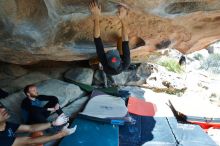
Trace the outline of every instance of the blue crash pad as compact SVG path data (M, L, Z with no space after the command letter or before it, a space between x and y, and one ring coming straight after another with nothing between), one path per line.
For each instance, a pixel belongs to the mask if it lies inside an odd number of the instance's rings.
M71 135L64 138L59 145L60 146L118 146L119 144L119 130L118 126L113 125L109 124L102 123L89 120L81 119L82 118L78 118L72 123L71 127L73 127L76 125L77 125L77 129L75 133Z
M190 124L186 124L178 123L176 119L172 117L167 118L167 119L172 130L176 138L177 143L181 146L217 146L217 145L203 130L199 125Z
M176 146L176 142L168 123L166 117L159 117L143 116L139 116L134 114L130 114L136 121L136 123L132 125L128 125L120 126L119 129L119 140L120 146L142 146L140 145L149 146L153 146L157 145L160 146L164 145L169 146Z
M119 129L119 140L120 146L217 146L217 144L203 131L201 127L197 125L187 124L178 123L175 117L158 117L142 116L131 114L130 114L136 121L137 122L133 125L128 125L120 126Z

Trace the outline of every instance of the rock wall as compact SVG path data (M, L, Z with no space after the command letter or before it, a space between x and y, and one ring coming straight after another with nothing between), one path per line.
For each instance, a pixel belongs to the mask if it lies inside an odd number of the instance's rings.
M0 0L0 60L6 62L18 64L32 64L44 60L66 61L85 60L95 56L95 48L92 35L93 23L88 8L89 0ZM102 6L103 15L101 21L101 35L106 47L111 47L116 45L117 38L120 34L121 27L118 19L115 15L117 8L117 3L120 2L127 5L130 9L128 15L130 46L132 50L132 60L138 62L142 61L155 50L171 47L176 49L183 53L190 53L199 50L220 39L220 1L218 0L154 0L99 0Z

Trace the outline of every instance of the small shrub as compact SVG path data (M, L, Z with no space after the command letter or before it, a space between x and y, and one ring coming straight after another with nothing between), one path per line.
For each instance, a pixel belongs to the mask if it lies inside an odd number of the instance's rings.
M201 68L207 70L211 71L213 73L219 74L220 72L220 54L211 54L207 59L202 62Z
M181 67L178 62L179 61L177 61L173 59L169 59L159 62L159 65L163 66L169 71L176 72L174 73L179 73L183 72L182 68Z
M204 59L203 55L198 53L199 54L195 54L193 57L194 59L199 60L199 61Z

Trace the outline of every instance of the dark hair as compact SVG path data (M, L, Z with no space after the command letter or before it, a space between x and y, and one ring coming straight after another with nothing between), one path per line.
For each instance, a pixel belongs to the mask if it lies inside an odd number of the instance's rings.
M27 96L28 91L29 93L29 88L31 87L35 87L35 85L33 84L32 84L25 86L25 87L23 91L26 96Z

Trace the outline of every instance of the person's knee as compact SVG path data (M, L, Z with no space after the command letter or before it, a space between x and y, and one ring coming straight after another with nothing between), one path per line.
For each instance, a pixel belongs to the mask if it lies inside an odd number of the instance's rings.
M59 99L55 96L53 96L53 103L55 104L59 103Z
M53 96L52 96L50 100L44 107L48 108L52 108L57 104L59 104L59 99L57 97Z

